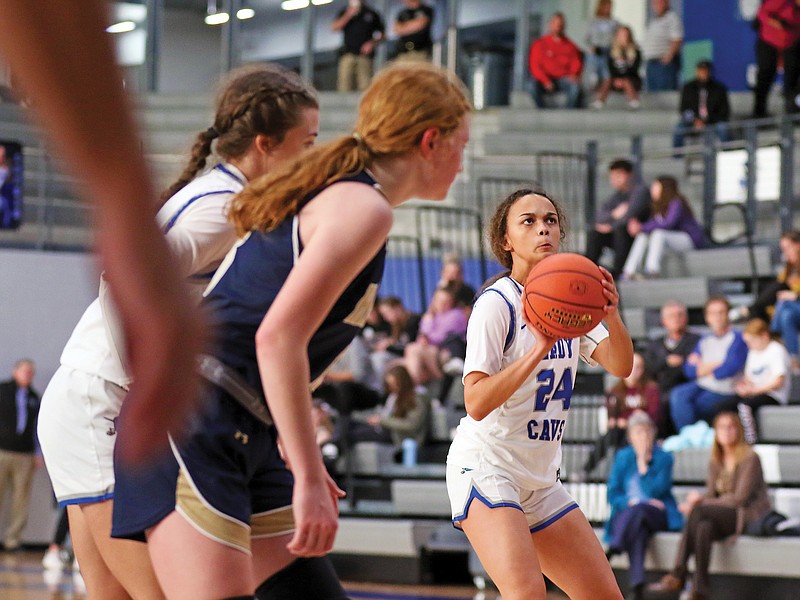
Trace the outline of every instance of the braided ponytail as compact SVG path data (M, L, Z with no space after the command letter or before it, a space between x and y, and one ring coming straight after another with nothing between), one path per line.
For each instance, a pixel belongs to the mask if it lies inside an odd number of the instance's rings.
M172 184L163 192L160 197L162 204L193 180L197 174L205 168L207 158L211 153L211 149L213 141L218 135L216 129L212 127L198 134L195 142L192 147L190 159L188 164L176 181Z
M177 180L164 191L161 197L163 203L194 179L205 168L213 143L215 154L223 160L239 157L246 153L256 135L266 135L274 138L280 144L288 131L300 123L303 109L319 107L315 92L295 73L271 64L262 64L242 67L233 71L223 83L216 104L216 112L213 126L197 135L188 164Z

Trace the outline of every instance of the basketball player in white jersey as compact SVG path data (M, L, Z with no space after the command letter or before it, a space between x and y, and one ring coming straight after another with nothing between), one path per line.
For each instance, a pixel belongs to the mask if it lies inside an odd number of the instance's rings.
M114 484L113 461L117 417L132 380L119 351L124 345L116 330L115 311L101 284L101 296L88 307L62 353L61 364L44 394L39 420L39 436L48 470L59 503L68 507L73 543L90 598L162 598L144 543L110 539ZM233 225L226 218L229 201L251 180L265 174L313 144L318 131L318 104L315 93L296 75L269 64L235 70L221 88L213 126L198 134L189 163L177 181L165 191L157 219L183 276L188 277L197 302L220 262L237 239ZM201 176L214 142L217 164ZM164 410L170 410L168 397L164 397Z
M541 189L523 189L512 194L497 208L490 226L491 246L500 263L511 271L488 287L476 301L469 321L464 376L466 415L461 421L447 458L447 483L454 525L464 530L486 570L499 589L504 600L543 600L546 595L543 573L574 600L619 600L623 599L602 548L584 514L559 482L561 445L579 358L590 364L600 364L617 377L626 377L632 369L633 344L618 312L619 296L610 273L602 268L604 292L608 302L604 322L579 339L551 339L525 321L521 302L524 284L531 269L544 258L558 252L564 236L562 211Z

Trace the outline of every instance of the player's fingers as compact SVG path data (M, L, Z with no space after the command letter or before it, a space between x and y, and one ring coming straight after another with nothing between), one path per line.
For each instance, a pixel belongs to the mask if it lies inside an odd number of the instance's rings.
M612 281L612 283L614 279L612 274L605 267L598 265L599 270L600 270L604 277L606 281Z

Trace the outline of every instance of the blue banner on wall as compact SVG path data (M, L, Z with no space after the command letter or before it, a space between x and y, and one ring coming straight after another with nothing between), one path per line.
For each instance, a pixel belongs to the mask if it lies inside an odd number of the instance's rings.
M747 83L747 70L755 61L754 51L756 34L752 26L752 20L760 2L759 0L683 0L683 16L685 31L685 42L710 41L712 47L715 77L726 85L732 91L741 91L749 89ZM693 72L694 65L686 64L689 71Z

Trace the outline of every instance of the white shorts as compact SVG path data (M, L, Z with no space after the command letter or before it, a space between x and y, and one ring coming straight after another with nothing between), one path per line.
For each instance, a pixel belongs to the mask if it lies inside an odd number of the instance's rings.
M531 534L543 529L579 506L558 480L547 488L535 490L523 490L504 474L496 471L479 471L448 464L446 472L447 487L451 505L453 525L460 529L460 521L466 519L472 501L477 499L490 508L511 507L521 510L525 514Z
M116 420L126 393L124 389L97 376L61 365L51 380L43 396L38 421L38 435L48 473L59 505L92 503L112 498L114 486L113 454L116 437Z

